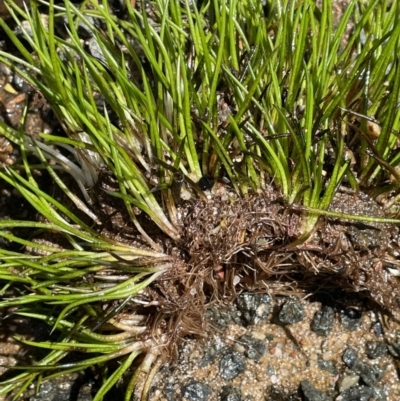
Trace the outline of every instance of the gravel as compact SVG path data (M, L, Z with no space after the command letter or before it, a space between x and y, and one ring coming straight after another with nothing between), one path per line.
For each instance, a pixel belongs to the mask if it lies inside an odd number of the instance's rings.
M178 363L173 367L163 369L156 375L150 397L151 401L182 401L181 387L195 381L211 388L211 394L207 393L208 401L318 401L322 400L337 401L398 401L400 397L400 388L397 370L397 356L400 351L400 326L394 318L384 324L385 331L376 331L379 316L375 313L356 306L342 307L352 322L357 321L356 326L343 322L343 313L331 313L341 307L322 305L317 302L303 301L293 298L270 299L258 296L240 297L241 301L233 304L223 312L208 311L207 315L210 319L210 332L202 339L187 339L180 348ZM294 317L299 309L304 317L301 321L283 324L278 317L284 305L290 305L294 313L287 314ZM324 330L311 330L316 324L316 316L320 316L318 326ZM215 328L222 315L224 329ZM260 305L263 305L263 313L256 313ZM249 321L258 322L250 325Z
M182 387L181 392L183 398L188 400L189 401L207 401L212 392L211 388L206 384L194 380L189 383L189 384Z
M348 308L346 309L341 311L340 316L341 320L341 324L348 330L355 331L358 327L362 316L362 312L358 309L354 308Z
M220 363L220 376L225 380L232 380L238 375L246 369L246 364L245 360L241 354L237 352L227 351L222 357Z
M303 380L300 384L300 388L302 395L304 401L331 401L329 397L321 391L317 389L307 380Z
M281 324L292 324L300 322L304 319L304 309L302 305L297 299L289 298L283 305L279 313L278 318Z
M320 311L317 311L315 315L311 324L311 330L317 334L321 336L328 336L331 332L334 324L335 312L333 308L328 306L324 306Z

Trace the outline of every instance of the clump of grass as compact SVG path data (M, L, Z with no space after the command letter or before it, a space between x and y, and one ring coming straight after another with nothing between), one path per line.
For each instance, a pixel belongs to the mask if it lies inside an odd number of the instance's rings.
M3 19L0 24L16 50L11 54L0 50L0 59L43 95L65 131L65 136L41 133L37 139L0 121L0 132L21 149L17 163L0 171L0 179L17 190L42 217L42 221L0 221L0 236L27 249L40 250L41 254L0 249L0 277L4 284L1 308L15 308L13 313L45 321L61 334L58 341L26 342L50 350L47 356L3 383L0 394L12 392L16 398L32 383L120 358L122 362L114 372L104 374L103 384L94 400L100 400L120 380L140 353L148 355L127 385L125 400L129 400L135 383L142 372L148 373L161 349L188 332L200 332L189 312L202 311L210 298L234 293L240 271L228 270L234 250L249 252L238 237L230 236L235 243L220 257L213 260L211 250L200 258L198 242L204 243L209 229L216 235L235 222L240 208L226 210L227 205L240 204L239 198L252 199L270 222L275 218L266 211L272 201L286 205L275 213L297 212L296 228L290 233L280 232L281 244L294 249L309 238L321 216L375 223L398 223L396 206L400 183L398 147L399 125L399 4L376 0L371 2L351 1L337 27L333 25L330 1L324 1L320 10L313 1L261 3L257 0L200 2L156 0L147 4L126 2L126 9L120 18L112 13L107 2L88 1L78 7L70 3L42 2L48 16L48 27L44 24L37 2L32 1L29 11L8 2L9 12L19 26L28 20L32 33L22 28L23 38L18 37ZM389 217L341 214L328 209L341 184L356 192L363 190L387 202ZM134 227L141 245L131 246L117 236L102 235L104 225L95 198L106 195L123 205L126 222ZM190 227L201 204L205 211L214 201L214 210L225 210L224 218L197 227L207 227L200 240ZM256 231L253 219L239 231L251 230L253 244L266 251L278 229L275 225L267 234ZM273 269L284 262L277 253L272 266L258 265L260 281L253 280L253 288L261 289L263 280L280 273ZM56 240L54 245L16 236L13 228L28 227L34 235L50 233ZM59 193L57 197L44 190L34 171L45 170ZM90 352L96 356L66 364L61 360L72 351ZM89 51L78 34L82 24L90 33L98 49ZM202 178L216 183L213 193L204 193ZM113 177L116 187L105 189L103 175ZM349 40L343 40L348 23L355 24ZM181 204L182 186L192 200ZM208 293L200 285L199 276L214 290ZM68 173L74 178L78 186L64 184ZM150 234L147 222L153 221L159 230ZM249 213L260 213L247 205ZM62 18L64 33L58 30ZM69 197L72 207L63 205ZM225 264L224 276L219 270Z

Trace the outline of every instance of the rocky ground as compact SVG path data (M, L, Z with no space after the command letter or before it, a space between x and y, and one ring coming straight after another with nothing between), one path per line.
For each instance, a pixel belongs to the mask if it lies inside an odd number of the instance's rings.
M395 318L390 319L361 305L346 307L331 300L330 304L284 297L273 300L266 294L242 294L230 309L224 310L217 307L207 311L212 327L203 340L187 339L180 348L178 364L171 366L164 366L156 376L150 400L170 401L176 400L199 401L262 401L294 400L326 401L381 400L394 401L400 399L400 386L398 374L399 339L400 327Z

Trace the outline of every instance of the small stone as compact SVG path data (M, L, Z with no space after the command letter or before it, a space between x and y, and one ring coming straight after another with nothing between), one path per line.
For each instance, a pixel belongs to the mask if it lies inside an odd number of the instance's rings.
M303 398L301 398L305 401L330 401L330 397L328 397L325 393L320 390L316 389L308 380L302 380L300 384L301 394L302 392Z
M234 387L230 386L224 386L222 389L222 391L220 397L220 401L241 401L242 399L240 390Z
M302 321L304 318L304 308L302 304L297 300L290 298L285 302L280 311L278 317L280 323L285 324L293 324Z
M188 400L189 401L207 401L212 393L210 386L201 382L194 380L193 379L190 383L182 387L181 392L182 396Z
M361 310L354 308L349 308L345 309L340 312L341 323L344 328L350 331L354 331L358 328L362 315L362 314Z
M269 314L272 302L272 298L267 294L249 294L245 293L239 295L236 301L238 308L242 314L242 317L245 323L250 324L256 324L266 320Z
M175 391L173 383L169 383L165 385L164 390L163 392L165 396L168 401L175 401L176 399L175 395Z
M338 374L337 373L337 370L335 365L333 361L331 360L326 361L322 359L318 359L317 363L319 368L322 370L328 371L329 372L334 375Z
M226 329L229 325L231 321L231 316L229 312L229 311L217 308L208 308L205 313L205 316L207 320L208 320L221 329Z
M342 401L369 401L375 394L375 390L366 386L358 386L356 387L352 387L344 391L341 394L336 400L340 399Z
M335 313L334 309L328 306L324 306L320 311L316 312L311 324L311 329L317 334L321 336L328 336L332 329L334 322Z
M338 383L338 391L341 393L358 384L360 377L361 376L355 375L345 375Z
M203 356L199 362L199 366L202 368L207 366L211 364L215 361L217 353L217 350L215 349L216 348L211 346L207 348L204 353Z
M246 352L247 357L251 359L258 360L266 353L266 346L263 341L260 340L248 335L243 335L239 340L241 344L245 346Z
M355 349L349 348L347 348L342 357L343 360L347 367L351 368L349 369L354 369L358 363L359 360L357 351Z
M220 376L225 380L231 380L241 373L246 369L246 365L245 361L243 357L240 353L233 351L228 351L221 359L219 368L220 372Z
M381 357L387 353L387 345L384 343L376 341L368 341L366 347L366 353L369 359L375 359Z
M107 61L99 44L95 36L86 41L86 45L89 52L92 56L102 63L107 64Z
M355 368L356 373L360 376L364 383L369 386L373 386L375 384L381 379L383 375L383 371L377 366L372 366L366 363L361 363Z
M374 333L377 337L382 337L383 335L383 333L382 324L378 321L374 323L371 328Z

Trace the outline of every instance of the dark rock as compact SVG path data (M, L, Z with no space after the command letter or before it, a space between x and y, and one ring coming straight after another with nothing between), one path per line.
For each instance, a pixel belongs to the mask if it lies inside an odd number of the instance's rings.
M169 383L165 385L164 390L163 392L167 400L168 401L176 401L176 397L175 392L174 385L173 383Z
M76 383L72 382L53 381L49 381L44 383L40 386L40 391L34 396L29 398L29 401L70 401L72 398L78 401L92 401L91 392L90 386L82 386L79 390L78 394L73 394L74 387Z
M373 388L365 386L358 386L356 387L352 387L346 390L341 393L341 401L367 401L374 400L385 401L386 397L382 390L377 388Z
M90 54L95 58L102 63L107 64L107 62L106 58L103 53L103 51L100 46L96 38L94 37L93 37L86 41L86 46Z
M364 383L369 386L373 386L375 384L381 379L383 375L383 371L377 366L372 366L366 363L361 363L356 366L355 371L361 378Z
M77 29L78 34L80 38L84 39L88 39L92 37L93 37L93 32L89 25L85 22L79 19ZM95 18L91 17L91 16L87 16L85 17L89 24L91 24L94 28L96 24Z
M241 401L242 399L240 390L234 387L230 386L224 386L221 393L220 397L220 401Z
M246 368L246 364L244 358L240 353L233 351L228 351L221 359L219 368L220 372L220 376L225 380L230 380L234 378L239 374L243 372Z
M300 388L302 396L302 400L305 401L331 401L330 397L328 397L325 393L320 390L316 389L308 380L302 380L300 384Z
M369 359L375 359L381 357L387 353L387 345L384 343L376 341L368 341L366 347L366 353Z
M333 361L329 360L330 361L325 361L322 359L318 359L317 363L319 368L322 370L328 371L329 372L334 375L338 374L337 373L337 370L335 365Z
M357 365L359 360L357 351L355 349L349 348L343 353L343 354L342 358L347 367L351 368L349 369L354 369Z
M90 387L86 386L82 386L78 394L72 394L75 382L50 381L43 383L40 387L40 391L34 396L29 398L29 401L70 401L72 397L78 401L90 401L92 400Z
M181 392L182 396L188 400L193 401L207 401L212 393L210 386L201 382L194 380L193 380L188 384L186 385L181 388Z
M215 360L218 352L216 348L212 346L206 349L202 358L199 362L199 366L203 368L213 363Z
M247 357L251 359L258 360L266 353L266 346L263 341L260 340L248 335L245 335L239 338L240 343L246 347L246 353Z
M272 302L272 298L267 294L246 294L248 293L239 295L236 301L238 308L242 314L242 318L246 324L256 324L262 321L266 320L269 314Z
M304 308L302 304L296 299L290 298L285 302L280 311L278 317L280 323L287 324L291 324L299 322L304 319Z
M208 308L205 313L205 315L206 319L210 321L214 325L221 329L226 329L230 323L231 321L231 315L229 311L223 309L215 308Z
M371 327L374 333L377 337L382 337L383 335L383 331L382 324L378 321L377 321Z
M348 308L346 309L341 311L340 314L341 322L342 326L348 330L353 331L357 329L359 325L362 315L362 314L361 310L354 308Z
M204 190L208 190L212 188L214 184L214 180L211 176L207 175L203 175L205 176L201 177L198 183L199 186L201 190L206 191Z
M332 329L334 322L335 313L334 309L328 306L324 306L320 311L316 312L311 324L311 329L317 334L321 336L325 336L329 335Z

